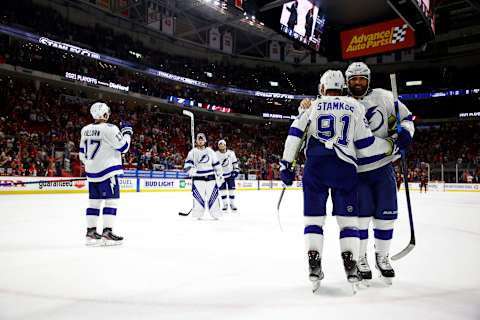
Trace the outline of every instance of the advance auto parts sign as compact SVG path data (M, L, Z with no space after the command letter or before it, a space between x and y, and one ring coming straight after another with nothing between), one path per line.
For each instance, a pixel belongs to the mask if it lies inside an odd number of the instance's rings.
M341 32L342 58L347 59L393 51L401 49L413 47L415 44L414 32L401 18L385 22Z

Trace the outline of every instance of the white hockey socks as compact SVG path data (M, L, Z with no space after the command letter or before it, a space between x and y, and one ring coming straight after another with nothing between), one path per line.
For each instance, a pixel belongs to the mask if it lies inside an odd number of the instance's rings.
M391 241L393 236L393 229L395 220L385 220L373 219L374 230L375 246L375 250L377 253L388 254L390 250Z
M102 214L103 220L103 227L105 228L109 228L113 229L115 221L117 211L118 203L118 199L107 199L105 203L105 208L104 206Z
M89 206L86 210L86 216L87 228L90 228L97 227L98 220L99 218L101 205L103 200L99 199L89 199Z
M351 252L353 256L353 260L358 261L359 253L359 239L358 222L358 218L354 217L336 216L337 221L340 231L340 247L342 253L347 251Z
M323 232L323 226L325 222L325 216L305 216L304 219L305 226L304 231L304 237L306 252L311 251L317 251L321 259L322 256L324 239Z
M359 224L359 237L360 241L359 250L359 256L365 256L367 251L368 239L368 234L371 217L360 217L358 218Z

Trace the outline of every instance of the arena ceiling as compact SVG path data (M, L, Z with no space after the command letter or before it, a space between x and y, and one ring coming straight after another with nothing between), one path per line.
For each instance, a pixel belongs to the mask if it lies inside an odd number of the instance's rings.
M200 46L208 47L208 31L216 26L221 32L229 31L233 34L234 48L234 55L243 55L262 58L267 58L269 41L276 40L285 43L293 43L292 41L262 23L258 18L253 19L254 15L260 16L283 5L286 0L243 0L245 11L241 11L233 6L233 0L111 0L115 5L114 13L119 14L126 9L129 9L131 19L141 24L145 24L147 20L147 8L152 5L162 9L162 13L167 12L175 17L175 31L174 38ZM480 43L480 30L478 26L480 19L480 2L476 0L430 0L431 4L434 9L436 21L436 32L438 41L450 41L450 43L471 46ZM397 13L390 7L387 0L319 0L327 15L327 29L338 31L383 21L398 17Z

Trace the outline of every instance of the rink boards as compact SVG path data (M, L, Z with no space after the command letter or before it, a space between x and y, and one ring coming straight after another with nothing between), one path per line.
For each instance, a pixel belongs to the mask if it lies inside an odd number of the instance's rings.
M24 177L9 177L5 176L0 178L0 194L50 194L73 193L88 193L88 184L86 180L74 181L70 178ZM119 181L122 192L189 192L191 189L191 179L169 179L147 178L120 178ZM237 190L281 190L283 186L281 181L271 180L236 180L236 186ZM428 184L428 192L480 192L480 184L461 184L436 182ZM301 181L295 181L292 187L287 189L299 190L303 187ZM409 183L409 189L412 191L419 191L419 183ZM400 190L404 190L403 183Z
M18 177L0 177L0 194L50 194L73 193L88 193L88 182L84 180L71 181L71 179L79 179L77 178ZM122 192L190 192L192 184L190 179L171 179L149 178L120 178L119 181ZM237 190L280 190L283 188L281 181L245 180L236 180L236 186ZM300 181L295 181L292 187L287 189L301 190L302 185Z

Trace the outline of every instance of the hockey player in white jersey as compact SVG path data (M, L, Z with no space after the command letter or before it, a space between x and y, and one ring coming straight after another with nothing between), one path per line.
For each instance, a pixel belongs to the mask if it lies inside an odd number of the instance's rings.
M95 122L82 128L79 153L80 159L84 164L89 188L89 205L86 211L87 227L87 232L86 237L87 245L93 245L100 244L111 245L120 244L124 238L114 234L112 231L117 212L118 202L120 195L118 176L123 174L122 158L120 154L125 153L129 150L131 139L133 132L131 125L127 123L123 123L120 131L117 126L107 123L110 115L110 109L105 103L97 102L90 107L90 112ZM102 236L97 233L97 224L102 206L103 226Z
M290 127L281 163L281 179L287 185L292 185L295 173L290 169L296 153L299 148L306 133L305 162L303 181L305 235L306 249L309 262L310 278L316 292L323 277L321 262L323 247L323 226L325 222L326 204L330 189L333 203L333 213L336 217L340 230L340 241L341 253L348 282L355 283L360 280L357 267L359 240L357 210L357 155L368 155L389 154L393 152L394 144L392 140L378 139L374 137L366 124L363 106L352 98L340 96L345 85L344 77L340 71L327 70L321 77L319 88L321 97L312 102L311 107L300 114Z
M240 170L239 169L238 160L236 156L234 151L227 149L226 141L222 139L218 141L218 149L219 149L216 153L218 159L222 167L223 172L223 176L225 181L220 187L220 192L222 203L222 211L227 211L229 203L231 211L237 211L237 208L235 204L235 179L238 175Z
M216 220L221 217L220 202L218 198L219 194L219 190L218 185L222 185L224 182L222 167L214 151L210 148L206 146L206 136L202 133L198 133L196 139L196 147L189 151L184 165L184 169L192 179L192 185L193 205L192 214L194 218L200 219L204 216L205 209L208 209L212 218Z
M373 227L375 242L375 259L377 268L386 282L390 283L395 274L389 260L389 252L393 231L394 223L397 218L397 195L395 175L392 163L400 157L396 155L378 155L358 159L359 185L359 212L360 251L359 268L364 279L371 279L372 275L367 258L368 229L373 216ZM414 132L414 127L411 113L402 102L398 104L402 130L396 135L396 122L397 118L394 106L394 99L391 91L377 88L370 90L370 70L366 64L361 62L354 62L347 69L345 73L347 79L349 93L357 100L364 105L368 122L373 134L377 137L384 138L395 136L397 145L400 149L404 149L411 143Z

